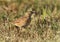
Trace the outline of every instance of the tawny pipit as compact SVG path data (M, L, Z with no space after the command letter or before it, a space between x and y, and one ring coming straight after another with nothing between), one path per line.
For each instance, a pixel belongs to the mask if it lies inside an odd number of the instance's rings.
M19 18L12 22L15 26L20 27L24 27L28 25L30 23L31 19L31 15L34 14L35 14L35 10L33 8L32 10L28 10L25 14L25 15Z

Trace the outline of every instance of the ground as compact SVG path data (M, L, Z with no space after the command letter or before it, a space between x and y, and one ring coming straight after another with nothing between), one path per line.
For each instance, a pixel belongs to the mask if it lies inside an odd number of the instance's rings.
M0 2L0 42L60 42L60 0L3 0L1 1ZM32 15L31 17L31 21L29 25L28 26L24 28L25 27L21 27L21 30L18 29L20 28L18 28L14 25L12 24L12 20L13 21L23 16L28 9L30 8L33 7L36 11L36 15Z

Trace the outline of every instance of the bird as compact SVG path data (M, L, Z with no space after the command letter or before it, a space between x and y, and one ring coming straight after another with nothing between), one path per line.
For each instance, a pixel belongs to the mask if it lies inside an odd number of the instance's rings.
M36 11L35 10L35 9L30 8L25 14L25 15L13 21L12 24L15 25L15 26L20 28L22 27L26 28L24 27L28 26L31 20L31 16L33 13L34 15Z

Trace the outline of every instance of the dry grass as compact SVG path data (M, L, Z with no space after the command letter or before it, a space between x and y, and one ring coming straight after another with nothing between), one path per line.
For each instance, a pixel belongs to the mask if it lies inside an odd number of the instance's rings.
M0 42L60 42L60 3L59 5L60 1L58 0L29 0L31 1L27 0L17 0L13 1L15 0L11 1L6 1L2 0L4 1L0 1ZM24 16L26 12L30 7L34 7L34 8L36 11L36 16L34 13L31 17L31 21L30 24L26 27L25 28L23 27L22 26L21 30L15 26L16 25L11 24L11 22L23 16L23 14Z

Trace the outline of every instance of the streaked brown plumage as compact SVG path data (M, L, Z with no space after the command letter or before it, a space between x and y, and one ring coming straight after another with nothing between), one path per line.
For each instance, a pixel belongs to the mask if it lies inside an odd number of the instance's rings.
M13 22L14 25L18 27L25 27L26 26L30 23L31 19L31 15L36 12L32 10L27 12L26 12L24 16L21 17L14 21Z

